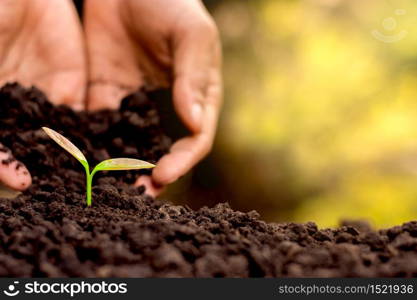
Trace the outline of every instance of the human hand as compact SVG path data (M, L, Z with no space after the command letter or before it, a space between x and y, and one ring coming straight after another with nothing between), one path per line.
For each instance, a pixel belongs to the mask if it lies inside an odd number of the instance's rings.
M121 99L144 84L156 87L166 87L172 85L174 106L181 119L191 131L191 135L177 141L172 147L170 153L162 157L153 171L152 178L141 176L136 184L145 184L148 193L155 196L160 192L162 187L175 181L187 172L210 151L214 138L222 99L221 48L216 27L200 0L156 0L152 1L142 0L110 0L104 1L86 0L84 7L84 19L89 69L88 107L92 109L117 108Z
M8 187L15 190L23 190L30 186L31 182L31 178L29 173L26 167L20 162L15 159L12 155L11 151L0 143L0 183L2 183Z
M83 43L82 30L73 5L70 0L56 0L52 1L36 0L1 0L0 8L0 85L13 81L17 81L26 86L35 85L45 92L51 101L57 104L65 103L76 109L82 109L85 96L86 76L86 63ZM11 156L10 150L0 151L0 181L10 187L19 190L27 188L31 182L30 174L24 166L15 161L4 165L2 161L8 161ZM5 149L1 145L0 149Z

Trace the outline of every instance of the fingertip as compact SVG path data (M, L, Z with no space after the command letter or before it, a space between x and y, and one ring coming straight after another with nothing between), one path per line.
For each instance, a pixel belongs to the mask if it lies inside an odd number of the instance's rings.
M155 170L153 177L154 182L159 185L168 185L174 182L178 179L179 176L176 175L175 172L171 172L162 167Z
M105 83L97 83L91 85L88 90L87 97L87 109L93 111L104 109L118 109L120 103L120 99L122 99L132 91L128 90L124 90L114 85Z
M157 166L153 169L152 178L155 183L163 186L168 185L178 180L182 176L186 174L195 164L198 160L198 158L193 151L182 149L177 149L181 146L181 141L178 141L177 146L172 147L172 152L164 156L158 161Z
M71 105L72 109L76 111L82 111L85 107L83 103L75 103Z
M161 186L155 183L150 176L145 175L141 175L136 181L134 185L137 186L144 186L145 188L145 194L151 196L155 198L156 197L162 193L164 189L164 186Z
M32 179L30 174L26 167L19 162L15 161L6 166L4 165L0 166L0 181L4 184L10 188L18 191L22 191L27 189L32 183Z
M182 175L178 173L180 169L179 167L178 169L178 163L174 164L172 159L170 155L167 155L160 160L157 165L154 169L152 174L152 178L155 183L162 186L168 185L174 182Z
M29 173L26 175L24 175L24 177L18 179L17 182L17 186L15 187L11 187L19 191L21 191L25 190L31 186L32 182L32 178L30 174Z
M45 82L41 82L37 83L40 88L45 91L50 101L57 105L63 104L68 106L72 108L77 111L83 110L85 106L86 88L86 70L84 70L82 65L74 70L71 70L67 72L63 72L55 74L49 81ZM63 81L66 84L62 84Z
M29 172L25 166L19 162L17 162L17 164L15 168L16 174L15 172L16 178L15 182L16 184L11 188L13 188L20 191L26 190L32 183L32 178ZM17 166L21 167L17 169Z

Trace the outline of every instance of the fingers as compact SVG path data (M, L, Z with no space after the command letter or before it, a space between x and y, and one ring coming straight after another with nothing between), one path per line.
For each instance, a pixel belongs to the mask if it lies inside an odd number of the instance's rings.
M12 155L9 149L0 144L0 182L13 189L18 190L23 190L27 188L31 185L31 177L26 167L20 162L15 159Z
M216 28L214 24L208 16L202 16L194 21L190 21L178 26L175 32L173 41L174 53L174 86L173 90L174 104L177 112L184 123L191 131L195 133L201 131L203 106L210 100L215 107L220 108L221 94L216 97L208 97L208 89L217 86L221 89L221 77L220 73L221 63L221 55L220 44Z
M163 187L175 181L180 177L185 174L207 154L211 149L216 130L219 111L219 106L212 104L219 101L209 100L206 104L202 106L201 119L201 128L200 132L189 137L184 138L176 142L172 147L170 153L162 157L153 170L152 177L146 176L140 176L135 185L137 186L144 185L146 189L145 193L155 197L159 195L164 189ZM208 98L213 97L221 97L221 91L217 85L209 89Z
M202 118L204 97L202 88L194 87L192 86L191 79L187 78L187 76L182 76L176 79L174 84L173 93L174 106L177 113L181 119L190 131L194 133L199 132L201 129Z
M172 83L174 106L179 116L191 132L190 136L176 142L169 153L160 160L153 171L152 179L145 177L138 180L149 186L150 193L159 193L159 187L171 183L187 172L210 151L213 143L222 97L221 62L221 49L216 27L200 1L179 1L173 8L170 1L123 1L113 0L101 1L85 0L84 19L90 69L88 95L88 109L117 108L122 97L134 91L138 86L145 85L160 87Z
M65 104L77 111L85 109L85 95L86 91L85 84L85 76L83 76L83 72L78 70L69 70L66 72L56 72L53 78L46 79L39 83L35 85L45 92L50 100L52 102L56 104Z
M85 36L87 47L87 55L89 63L89 78L87 95L88 109L95 110L107 108L114 109L118 108L121 99L128 94L135 91L143 82L142 74L140 70L137 66L136 47L128 33L126 28L120 17L119 8L121 2L118 0L96 1L87 0L84 4L84 18Z
M90 110L112 109L117 110L120 104L120 100L135 90L133 89L124 89L112 83L96 82L91 82L88 88L87 97L87 109Z
M135 184L135 186L142 186L142 184L145 188L145 194L149 195L150 196L155 197L162 193L164 189L164 187L155 184L150 176L142 175L137 180Z
M202 106L201 131L198 133L188 137L178 140L172 147L170 153L162 157L153 170L152 177L154 184L162 186L173 182L186 173L203 158L204 158L211 149L215 134L219 110L216 106L210 103L207 103Z
M155 185L166 185L173 182L186 173L204 157L211 149L215 135L222 98L221 59L220 44L215 26L210 20L201 19L191 26L187 23L185 27L178 27L174 40L174 107L185 124L193 134L176 142L172 147L170 153L161 158L153 170L152 180Z
M86 65L81 25L72 3L68 0L47 1L37 0L21 1L9 1L1 4L5 20L0 21L0 58L1 62L0 69L0 83L17 81L26 86L36 86L46 93L49 99L56 104L66 104L78 109L81 108L85 97Z
M44 1L36 1L40 2L35 9L43 9L44 13L40 14L39 27L41 31L35 40L36 46L39 50L44 51L41 55L29 54L34 60L28 62L27 68L33 73L32 77L33 83L46 92L50 100L57 104L66 104L77 110L83 109L85 105L85 101L87 70L87 64L81 23L77 15L74 5L69 0L51 1L45 8Z

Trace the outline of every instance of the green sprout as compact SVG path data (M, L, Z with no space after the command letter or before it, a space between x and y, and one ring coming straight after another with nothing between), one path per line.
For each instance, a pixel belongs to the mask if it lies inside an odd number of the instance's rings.
M51 129L46 127L42 127L42 128L50 138L67 151L79 161L84 167L86 174L86 198L87 206L91 206L92 183L92 179L96 172L100 171L123 170L143 169L156 167L155 165L141 160L129 158L117 158L105 160L101 162L95 166L92 172L90 172L90 168L86 158L80 150L71 142L66 138L57 132Z

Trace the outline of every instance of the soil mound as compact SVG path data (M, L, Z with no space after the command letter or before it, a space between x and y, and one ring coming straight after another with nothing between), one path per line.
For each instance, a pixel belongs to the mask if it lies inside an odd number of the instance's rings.
M25 89L17 84L9 84L0 89L0 142L12 150L16 158L24 163L33 174L33 185L15 199L0 198L0 276L56 277L61 276L94 277L237 277L288 276L417 276L417 221L411 222L387 230L374 231L363 223L347 222L337 229L319 230L314 223L298 224L269 224L262 221L256 212L244 213L232 210L226 203L196 211L185 207L177 206L145 196L143 189L130 186L138 172L114 172L98 174L94 183L92 208L85 205L85 181L83 169L79 163L47 137L40 128L46 126L61 132L78 146L93 165L106 158L126 156L156 162L168 149L171 140L163 133L155 104L158 93L140 91L123 99L119 111L75 112L65 106L53 106L37 88Z

